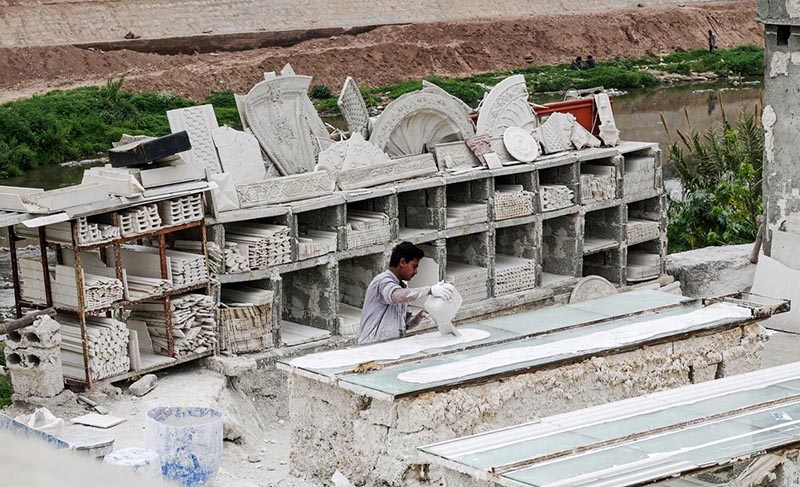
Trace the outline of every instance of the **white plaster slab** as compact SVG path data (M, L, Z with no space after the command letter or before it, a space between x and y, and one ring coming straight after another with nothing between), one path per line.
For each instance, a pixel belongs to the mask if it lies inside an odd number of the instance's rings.
M528 163L534 161L540 154L539 145L533 137L526 130L519 127L508 127L503 134L503 142L510 155L518 161Z
M469 117L465 116L463 108L460 103L456 103L450 95L443 95L437 92L423 90L405 94L390 103L373 124L369 140L383 150L391 157L397 157L423 154L427 147L432 147L439 143L465 139L475 134L475 129Z
M29 188L6 186L0 186L0 210L7 211L19 211L23 212L27 210L21 197L35 193L40 193L44 191L43 189L35 188Z
M188 134L192 149L179 154L187 164L199 165L205 168L212 174L221 172L219 159L212 138L212 130L219 128L219 126L211 104L197 106L166 111L172 134L185 130Z
M128 319L126 324L129 330L136 332L139 343L140 354L154 354L152 340L148 331L147 328L146 322L133 319Z
M109 167L94 167L84 171L81 184L87 184L96 183L101 185L107 190L109 194L127 197L134 197L140 195L144 192L144 188L132 173L126 170L121 170Z
M345 81L337 101L337 105L342 113L347 123L349 130L353 133L359 133L365 138L369 136L369 126L370 120L365 101L356 82L352 77L348 76Z
M332 193L335 188L335 182L325 170L270 179L260 182L237 186L236 190L239 198L240 208L247 208L264 205L305 199Z
M534 360L566 354L573 354L596 350L613 349L627 344L639 342L663 333L675 333L703 324L725 319L743 319L752 316L751 309L727 303L718 303L690 313L656 319L646 322L642 322L559 341L492 352L440 365L417 369L399 374L398 379L405 382L422 384L456 379L470 375L482 373L495 368L510 366Z
M502 136L507 127L520 127L531 133L538 125L537 119L528 101L528 93L523 75L515 75L505 79L492 88L483 101L479 111L476 134L488 134L492 136Z
M234 94L234 98L237 109L239 115L243 130L250 132L249 123L248 125L245 113L244 102L246 95L240 94Z
M484 154L484 158L486 162L489 169L499 169L503 167L503 164L497 154L493 152Z
M417 274L407 283L410 288L428 287L440 282L440 266L435 260L429 257L423 257L420 262ZM427 297L423 297L411 303L412 305L421 308Z
M266 167L261 156L261 149L257 139L253 135L225 126L212 130L212 136L219 155L222 171L231 175L235 184L242 184L264 180L267 176Z
M354 132L349 139L334 143L319 154L319 160L316 168L326 170L335 178L343 171L349 171L365 169L373 166L384 165L390 162L389 157L375 145L365 140L359 132Z
M448 335L442 335L438 331L374 344L320 353L297 358L289 362L290 366L311 369L323 369L355 366L365 362L394 360L427 350L447 347L486 339L491 335L488 331L462 327L460 336Z
M218 187L211 189L211 205L216 213L234 210L239 208L239 200L234 181L231 174L224 173L224 174L209 175L209 180L216 183Z
M791 301L791 308L789 312L775 315L762 322L763 326L772 329L793 333L800 333L800 271L789 268L778 261L762 254L759 258L751 291L752 293L772 298L786 299Z
M800 235L792 232L774 230L772 233L771 258L794 270L800 271Z
M545 122L539 129L538 133L545 153L549 154L566 151L572 149L572 142L571 138L572 134L573 126L576 123L574 115L556 112L549 116Z
M575 122L573 126L571 134L571 141L576 150L580 150L586 148L596 148L601 146L602 142L579 123Z
M29 213L40 214L50 213L67 208L93 203L107 199L109 194L100 183L92 183L90 184L83 184L47 191L29 193L21 196L22 201Z
M110 415L104 415L93 412L73 419L71 421L72 423L104 429L107 429L127 421L125 418L121 418Z
M181 164L172 165L150 169L146 169L139 172L139 178L144 188L152 188L176 184L185 182L201 180L206 178L206 170L204 166L181 163Z
M283 175L293 175L310 171L316 163L316 152L311 139L311 129L307 115L308 91L312 78L307 76L281 76L258 83L248 94L244 102L246 117L252 131L267 154Z

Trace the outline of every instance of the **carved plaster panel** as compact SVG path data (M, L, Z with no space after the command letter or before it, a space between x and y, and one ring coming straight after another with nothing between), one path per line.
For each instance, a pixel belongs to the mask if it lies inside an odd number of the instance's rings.
M510 155L505 146L502 135L500 136L491 137L491 143L492 151L496 154L498 158L504 165L515 164L518 162Z
M481 167L482 163L464 141L453 142L440 144L435 145L434 151L440 170L458 170L472 168ZM487 142L488 151L487 152L491 150L490 146Z
M549 116L545 123L540 127L538 132L541 139L542 145L546 154L550 154L569 150L573 147L571 138L573 126L576 123L574 115L556 112Z
M282 174L287 175L304 173L310 171L316 163L316 151L311 139L311 129L308 118L308 99L307 92L312 78L305 76L282 76L258 83L248 94L245 100L245 114L251 129L263 148Z
M236 188L241 208L246 208L305 199L332 193L335 187L334 181L326 171L317 171L270 179L260 182L240 185Z
M393 157L422 154L427 147L434 147L437 143L461 140L474 135L474 127L470 119L464 116L463 108L450 97L428 91L419 91L403 95L389 104L375 122L371 130L370 141Z
M607 94L602 93L594 96L595 103L598 111L598 116L600 120L600 137L607 146L615 146L619 144L619 137L620 133L616 126L610 100Z
M523 75L514 75L502 81L491 90L484 100L480 109L477 124L477 133L493 136L502 136L507 127L520 127L531 133L538 125L538 121L528 101L528 94Z
M482 135L478 135L465 139L466 144L483 164L486 164L484 155L493 151L491 138L488 135L484 134Z
M337 104L343 114L351 133L359 133L366 138L369 136L369 116L366 105L359 88L353 78L348 76L345 81L337 102Z
M421 154L391 160L354 169L340 171L338 175L338 183L341 189L346 190L370 187L386 183L438 173L438 169L431 154Z
M571 140L574 147L579 150L590 147L592 148L601 147L602 142L579 123L575 122L573 126L571 134Z
M217 174L221 172L221 168L217 152L212 139L212 130L219 128L212 105L202 105L198 106L171 110L166 112L172 134L185 130L188 134L192 149L179 154L186 163L204 166L212 174Z
M388 162L390 158L373 144L365 140L358 132L354 132L348 140L334 143L328 148L320 153L317 168L320 170L326 170L335 178L340 171L358 169Z
M464 112L465 116L468 117L472 114L473 111L471 107L465 103L460 99L452 95L437 85L426 80L422 80L422 91L449 97L454 101L454 103L458 104Z

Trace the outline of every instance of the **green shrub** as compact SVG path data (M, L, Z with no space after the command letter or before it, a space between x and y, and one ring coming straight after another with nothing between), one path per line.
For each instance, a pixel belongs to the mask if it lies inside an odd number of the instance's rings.
M438 86L457 98L470 105L475 106L482 100L486 90L481 86L473 81L448 78L441 78L434 76L426 77L426 80Z
M327 86L323 84L316 84L311 88L310 93L310 98L321 100L331 98L333 95L332 90Z
M740 114L734 125L730 124L724 114L720 127L713 129L702 135L695 132L687 135L677 131L678 140L670 144L668 160L674 166L683 191L682 200L670 200L668 234L670 251L675 252L715 245L739 244L753 242L758 232L757 216L762 214L763 133L760 127L760 110L757 106L753 112Z

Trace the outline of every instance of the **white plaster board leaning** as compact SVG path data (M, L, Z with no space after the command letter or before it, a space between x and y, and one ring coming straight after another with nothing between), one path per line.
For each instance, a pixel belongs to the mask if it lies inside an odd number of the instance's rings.
M787 299L793 303L800 303L800 286L796 285L800 282L800 271L789 268L778 261L762 254L759 258L751 290L752 293L772 298ZM772 316L762 323L765 327L791 333L800 333L800 306L792 306L789 312Z
M217 183L217 187L210 190L211 202L211 206L215 214L226 211L234 210L239 208L239 201L236 186L231 175L227 173L221 173L223 174L209 175L209 181Z
M332 193L336 184L327 171L315 171L313 172L270 179L260 182L243 185L236 187L241 208L247 208L269 204L286 202L310 198Z
M594 99L598 112L598 117L600 121L600 130L599 128L600 137L606 146L615 146L619 144L620 138L620 133L616 126L610 99L608 95L604 93L594 95Z
M250 131L248 122L247 121L245 113L244 102L246 98L246 95L240 94L234 94L234 98L235 102L242 126L243 130Z
M580 150L586 148L596 148L601 146L602 142L579 123L576 121L573 125L570 137L572 143L575 149Z
M142 170L139 174L139 178L144 188L151 188L205 179L206 175L206 169L201 166L182 163L180 164Z
M800 235L793 232L773 230L772 234L771 247L771 258L794 270L800 271Z
M284 176L308 172L313 168L316 162L316 152L311 140L311 131L306 113L307 92L312 78L307 76L283 76L258 83L248 94L245 100L245 113L251 129L268 156Z
M505 79L496 85L486 96L479 110L476 133L481 134L488 134L494 137L502 135L507 127L520 127L531 133L538 125L538 121L528 101L528 93L523 75L515 75Z
M188 134L191 145L191 150L179 154L187 163L201 165L213 174L221 172L219 160L212 138L211 132L219 126L211 104L197 106L166 111L172 134L185 130Z
M365 102L358 86L354 79L348 75L345 81L337 101L337 104L345 119L351 133L359 133L366 138L369 136L369 126L370 120L368 111Z
M392 157L397 157L422 154L427 147L433 147L438 143L465 139L475 134L474 126L469 118L464 116L463 107L454 101L451 96L423 90L405 94L390 103L374 123L369 140Z
M218 152L223 172L230 174L236 184L242 184L259 181L266 179L266 168L261 156L261 150L258 141L253 135L238 131L226 126L212 130L212 136Z
M340 171L337 177L340 188L344 190L363 188L400 180L413 178L437 173L438 169L431 153L393 159L386 162L353 169Z

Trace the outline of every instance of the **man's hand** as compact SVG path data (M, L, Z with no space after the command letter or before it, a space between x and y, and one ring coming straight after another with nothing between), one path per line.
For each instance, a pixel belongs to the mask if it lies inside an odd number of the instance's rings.
M434 285L430 287L430 293L433 297L437 297L449 302L453 296L452 286L441 282Z
M428 317L427 311L421 310L413 317L408 321L407 326L407 330L414 328L420 324L424 319Z

